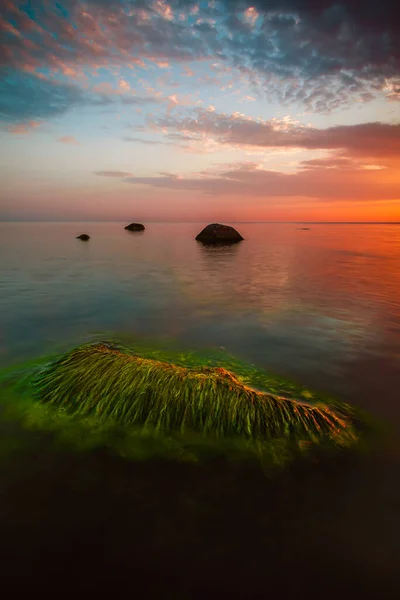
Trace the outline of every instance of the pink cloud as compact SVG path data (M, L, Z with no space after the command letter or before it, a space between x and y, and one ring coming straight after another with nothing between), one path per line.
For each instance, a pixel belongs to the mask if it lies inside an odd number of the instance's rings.
M170 64L167 60L163 60L159 59L160 60L154 60L155 64L160 68L165 69L165 68L169 68Z
M121 93L121 91L113 87L110 83L106 82L102 82L102 83L97 84L92 87L92 91L96 93L109 95L113 95Z
M0 18L0 31L4 31L12 34L16 37L21 37L21 33L10 23L6 21L1 17Z
M65 144L80 145L80 142L77 141L75 137L71 136L64 136L60 138L57 141L62 143Z
M156 0L153 4L152 6L153 10L165 19L169 21L174 19L174 17L172 9L170 5L168 4L163 0Z
M194 71L190 68L186 66L185 68L184 66L184 71L185 75L189 77L193 77L194 75Z
M123 91L128 91L131 89L130 86L127 81L122 78L121 78L118 83L118 87Z
M168 97L168 111L170 111L174 108L180 103L176 94L174 94L169 96Z
M252 26L254 26L258 18L259 14L256 8L254 7L249 7L244 13L244 20Z
M20 135L24 135L30 133L35 129L41 125L41 122L37 121L29 121L27 122L10 125L7 127L7 131L14 134Z
M22 70L25 72L33 74L36 78L44 80L48 80L48 78L43 74L37 71L35 66L29 63L28 63L21 66Z
M15 28L3 18L0 22L0 29L10 32L14 29L18 38L3 61L18 67L22 60L37 67L46 66L69 77L74 77L77 70L88 66L97 67L110 67L116 60L119 67L123 62L129 66L136 65L144 66L143 57L151 56L155 53L143 49L143 35L139 30L142 23L150 19L148 12L143 10L135 11L129 20L121 8L102 9L91 5L90 13L75 2L72 6L72 12L75 28L65 19L51 11L48 6L41 16L41 25L36 24L21 10L9 3L8 8L16 25ZM155 8L167 21L171 15L170 6L163 2L157 2ZM33 33L41 35L41 44L37 45L29 36ZM155 58L160 60L160 64L165 65L167 59L157 53ZM24 45L29 46L30 54L24 53ZM55 32L54 37L49 31ZM139 51L141 56L135 56Z

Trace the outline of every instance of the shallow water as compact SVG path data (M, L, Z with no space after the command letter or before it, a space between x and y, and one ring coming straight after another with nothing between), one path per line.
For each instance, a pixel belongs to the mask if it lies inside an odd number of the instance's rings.
M203 224L148 224L144 233L127 233L121 223L1 223L0 228L0 353L2 366L9 364L111 335L118 338L133 336L172 338L188 349L215 348L223 347L240 358L400 422L400 225L311 224L309 232L294 224L236 224L246 241L229 247L207 247L193 240ZM91 240L86 243L75 239L82 232L90 233Z

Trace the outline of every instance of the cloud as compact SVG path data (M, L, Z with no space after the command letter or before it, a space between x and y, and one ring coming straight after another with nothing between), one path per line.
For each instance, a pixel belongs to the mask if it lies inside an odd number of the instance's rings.
M195 74L193 70L189 67L185 66L187 67L184 67L184 72L187 77L193 77Z
M387 168L390 166L388 165L367 164L364 159L355 157L351 158L339 155L333 155L326 158L306 160L301 162L300 167L304 169L315 170L323 168L324 169L332 169L344 171L346 170L350 171L361 170L382 170Z
M170 67L170 63L167 60L155 59L154 62L158 67L162 69L166 69Z
M130 177L131 173L115 170L105 170L101 171L96 171L95 174L101 176L109 177L114 178L123 178Z
M238 0L230 0L230 16L227 22L227 29L232 35L225 40L224 48L231 61L258 90L262 89L266 96L283 104L302 103L307 110L327 113L356 101L366 102L385 92L385 78L391 80L400 73L400 30L397 4L393 0L380 3L371 0L361 3L351 1L325 0L318 2L311 0L258 0L250 3ZM248 16L249 5L258 12L257 26L248 33L240 16ZM397 97L389 91L392 99Z
M174 16L172 10L171 5L167 3L163 0L155 0L152 7L157 13L165 19L169 21L173 20Z
M247 8L244 12L244 16L245 20L253 26L254 26L259 16L259 14L255 7L252 6Z
M133 95L131 96L124 96L120 98L121 103L127 105L140 105L155 104L159 104L167 100L159 96L137 96Z
M163 144L163 142L150 140L144 140L144 139L132 136L125 136L123 139L124 141L140 143L146 145L158 145Z
M168 96L168 110L169 112L179 104L178 96L175 94Z
M360 167L366 170L381 170L386 168L385 166L379 165L365 164Z
M80 145L80 142L77 141L75 137L71 136L64 136L56 140L59 142L65 144Z
M221 169L221 166L225 171L225 169L232 170L253 171L257 169L261 168L262 165L253 161L238 161L240 162L235 162L227 164L218 164L218 173ZM207 170L203 173L207 174Z
M188 64L197 61L220 62L223 69L231 69L247 86L282 104L301 103L308 110L326 113L357 101L367 102L381 94L394 101L399 99L400 47L400 27L397 4L394 0L357 2L353 0L253 0L222 0L218 2L196 3L189 0L119 1L89 0L85 3L73 0L61 4L38 0L35 4L35 18L16 1L4 0L0 28L4 41L0 53L0 65L40 74L40 69L49 69L52 74L78 80L86 69L130 67L135 69L145 67L147 61L162 68L175 62ZM187 75L194 72L188 67Z
M200 176L184 177L166 173L152 177L128 177L123 180L132 185L146 185L157 188L163 188L175 190L196 191L208 194L227 197L237 195L247 198L307 197L322 200L374 201L381 200L400 200L399 176L388 180L377 170L364 170L358 166L350 167L343 169L332 169L326 165L321 165L317 168L305 168L296 173L289 174L265 169L255 163L237 163L215 172L203 172Z
M335 126L323 129L303 125L286 117L282 119L274 118L267 120L249 118L240 113L228 114L214 112L199 107L194 114L182 114L178 116L164 116L153 120L153 125L167 133L169 137L183 135L194 144L203 145L205 138L223 147L227 146L239 148L251 147L266 148L295 148L312 150L321 149L347 152L353 155L380 157L400 156L400 124L389 124L378 122L344 126Z
M28 121L30 122L21 123L17 123L10 125L7 127L7 131L14 134L23 135L30 133L33 130L40 126L41 123L37 121Z
M118 86L122 91L127 92L125 91L130 91L130 86L127 81L122 78L119 81Z
M27 62L42 66L49 66L57 71L62 64L72 67L91 65L96 67L101 66L140 64L144 57L150 60L166 61L170 58L182 61L182 50L186 51L186 58L193 56L194 60L202 52L203 42L195 37L192 30L174 21L171 6L163 1L154 1L151 7L146 3L132 1L130 11L124 1L112 2L90 1L85 4L75 0L69 0L64 7L68 10L60 10L56 4L38 0L36 4L36 20L31 19L29 13L12 1L5 1L4 23L14 22L19 33L18 37L6 30L8 51L3 54L3 63L21 67ZM25 44L26 40L34 44L27 53Z
M400 77L395 77L386 80L384 90L386 94L387 99L391 101L400 101Z

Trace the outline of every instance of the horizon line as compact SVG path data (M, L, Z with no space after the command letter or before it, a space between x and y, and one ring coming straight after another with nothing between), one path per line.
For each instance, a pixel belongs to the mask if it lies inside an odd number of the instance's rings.
M236 224L315 224L333 224L337 225L342 224L347 224L370 225L375 224L400 225L400 221L229 221L229 223ZM112 221L112 220L60 220L11 220L0 220L0 224L15 223L32 223L30 224L39 223L122 223L122 224L129 221L129 219L125 220ZM157 221L145 220L144 223L155 224L202 224L207 222L205 221ZM217 221L213 221L214 224Z

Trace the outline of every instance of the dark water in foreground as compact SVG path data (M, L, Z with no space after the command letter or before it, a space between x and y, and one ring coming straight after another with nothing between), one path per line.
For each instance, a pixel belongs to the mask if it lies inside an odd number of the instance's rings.
M144 233L126 233L121 223L30 223L0 224L0 341L1 363L6 364L50 352L55 345L65 348L112 333L117 337L130 334L174 339L190 348L224 348L243 359L377 412L400 421L400 225L311 225L308 232L293 224L242 224L237 226L247 241L230 247L207 248L192 239L202 227L198 224L149 224ZM82 232L88 232L92 238L87 244L73 238Z
M272 480L255 467L221 459L203 465L157 461L131 462L109 452L106 447L89 452L71 451L59 445L50 431L41 432L0 420L0 435L22 443L19 450L0 458L0 580L3 589L49 597L89 597L126 598L131 596L179 599L206 598L390 598L399 589L400 539L400 450L395 437L371 454L290 472ZM175 340L188 349L224 347L239 358L361 406L393 424L397 435L400 417L400 227L387 225L310 225L310 231L299 230L300 225L250 224L236 225L247 241L232 247L208 248L193 241L202 224L149 224L144 234L125 233L122 224L18 224L0 224L0 364L5 366L108 336L129 340L131 335ZM73 238L84 231L93 237L87 244Z

